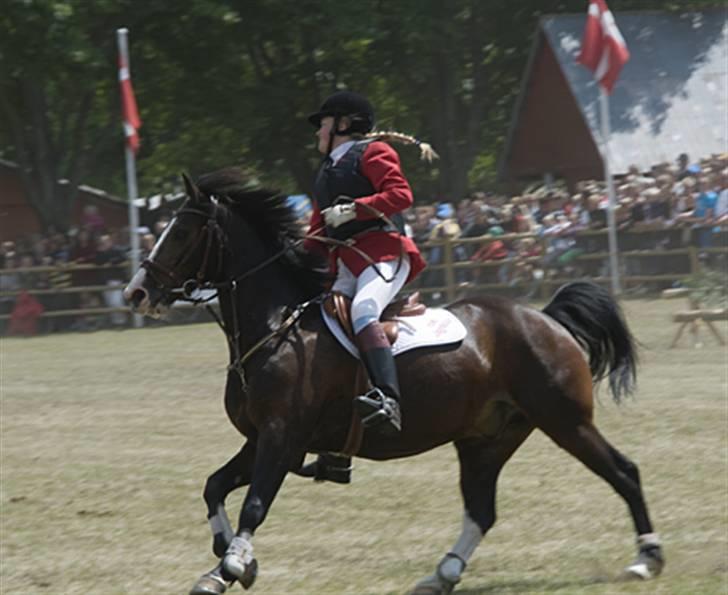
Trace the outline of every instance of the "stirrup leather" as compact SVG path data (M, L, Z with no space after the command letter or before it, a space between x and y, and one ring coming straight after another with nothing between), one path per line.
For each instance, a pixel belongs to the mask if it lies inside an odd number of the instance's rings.
M388 424L398 431L401 431L401 416L399 404L395 399L386 395L378 388L374 387L365 394L355 398L355 405L362 419L362 424L366 427L373 427Z

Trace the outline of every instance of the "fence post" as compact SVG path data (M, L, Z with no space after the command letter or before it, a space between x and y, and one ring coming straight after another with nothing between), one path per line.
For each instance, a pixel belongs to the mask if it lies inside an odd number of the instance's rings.
M689 250L690 268L690 272L693 276L699 273L700 265L698 255L698 250L696 246L691 245L688 249Z
M443 247L444 257L443 261L446 266L445 271L446 295L447 301L454 301L456 292L455 281L455 274L453 266L454 261L453 254L453 244L451 238L446 236L444 245Z

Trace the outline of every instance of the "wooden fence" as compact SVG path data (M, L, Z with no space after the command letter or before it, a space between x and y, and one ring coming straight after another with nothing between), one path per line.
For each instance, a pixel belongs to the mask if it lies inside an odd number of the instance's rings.
M444 239L422 243L418 246L427 254L437 247L441 248L442 258L440 263L429 262L427 271L443 271L442 284L427 284L417 288L423 294L442 294L448 302L468 293L509 291L517 294L521 289L523 294L527 288L522 284L515 285L501 282L473 283L458 281L458 271L501 269L505 266L526 263L538 268L544 272L543 278L538 281L538 297L545 299L557 288L565 283L574 280L575 276L558 275L559 267L550 266L545 262L549 259L548 246L555 237L532 234L507 234L497 237ZM619 250L620 278L623 288L628 289L638 284L647 285L656 293L659 289L658 284L674 284L694 276L703 268L701 256L728 255L728 244L724 235L719 233L722 245L704 248L691 245L674 248ZM483 262L476 262L469 260L459 260L456 255L456 246L480 245L497 240L511 242L531 238L540 245L541 255L526 258L515 256ZM645 260L650 258L674 262L681 258L685 262L670 272L651 274L635 274L625 273L631 259ZM589 262L600 263L605 270L610 254L605 249L594 252L584 252L573 257L572 269ZM606 243L607 230L591 230L572 234L573 238L603 237ZM608 275L581 275L596 283L608 285L611 279ZM635 235L655 234L655 230L622 232L618 237L618 245L627 233ZM674 228L669 231L682 231L688 241L692 241L691 229L678 230Z
M477 293L501 293L545 299L559 286L578 277L587 277L596 283L609 284L609 276L593 272L600 270L605 271L609 253L603 250L585 252L574 256L568 268L572 273L568 276L563 274L564 267L555 267L548 264L548 247L555 237L530 234L509 234L496 237L444 239L419 244L426 257L433 255L433 251L440 251L438 262L431 262L426 271L414 284L417 290L423 293L426 301L451 301L460 297ZM699 272L702 266L701 254L728 260L725 229L715 237L721 238L721 246L700 249L692 244L691 230L682 230L686 245L674 248L624 250L619 253L620 266L627 271L620 277L625 290L640 284L656 292L667 286L683 281ZM112 270L117 272L116 278L123 283L114 287L104 284L72 285L65 287L23 287L19 289L0 291L0 303L6 306L0 314L0 324L11 318L8 307L24 289L44 303L62 295L101 294L110 291L120 291L129 278L129 263L112 265L66 265L59 267L37 267L0 270L0 275L31 275L42 279L60 273L74 275L80 272L105 276ZM541 248L541 255L523 258L516 256L485 262L474 262L459 252L469 255L473 248L497 240L511 243L531 237ZM124 312L129 322L128 308L103 306L89 307L53 308L46 304L42 319L59 319L71 317L102 316ZM520 264L542 271L542 277L523 282L504 281L496 279L479 280L484 273L488 275ZM666 272L651 274L630 274L630 262L634 259L664 261L658 268ZM606 229L572 234L575 240L606 239ZM655 234L655 229L648 232L631 231L619 233L618 243L625 239L627 233L639 235L649 233ZM477 278L472 273L478 269Z

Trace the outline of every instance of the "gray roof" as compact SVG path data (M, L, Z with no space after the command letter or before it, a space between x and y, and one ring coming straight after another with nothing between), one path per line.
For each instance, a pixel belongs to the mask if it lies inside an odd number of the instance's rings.
M611 169L614 174L625 173L633 163L644 170L657 163L674 160L682 152L688 153L692 160L715 153L728 152L728 27L726 23L726 8L687 13L649 12L618 12L613 15L631 54L610 96L611 135L609 144ZM541 28L557 59L595 142L601 147L601 131L599 119L599 88L590 71L576 63L587 14L546 16L541 20Z

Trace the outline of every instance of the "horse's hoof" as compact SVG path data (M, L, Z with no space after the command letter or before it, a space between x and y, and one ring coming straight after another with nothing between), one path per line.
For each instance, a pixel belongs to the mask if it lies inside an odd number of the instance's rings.
M418 583L410 593L409 595L449 595L453 591L455 584L448 581L442 580L438 575L431 575Z
M238 580L243 588L247 590L253 585L257 577L258 569L257 559L253 558L242 566L235 563L223 563L223 575L227 577L231 577L235 580Z
M227 585L224 580L217 575L212 573L207 573L200 578L188 594L191 595L222 595L227 589Z
M648 580L656 577L661 573L665 563L660 546L649 546L641 549L635 562L628 566L625 570L626 578L633 579Z
M257 561L254 557L251 562L247 566L244 574L239 580L244 589L249 589L254 583L257 577L258 569L258 565Z

